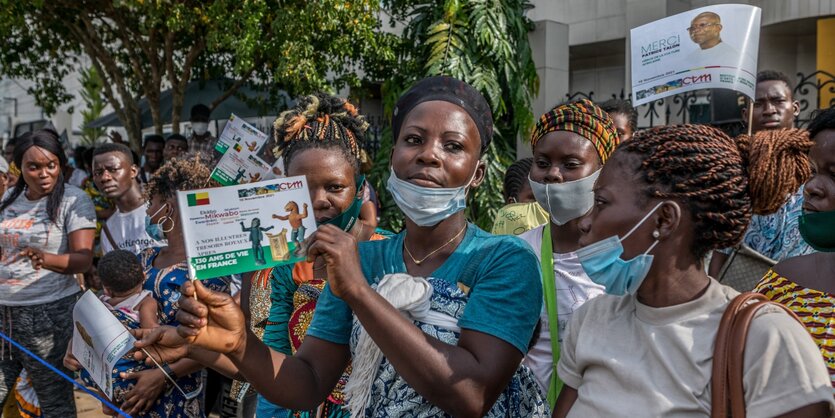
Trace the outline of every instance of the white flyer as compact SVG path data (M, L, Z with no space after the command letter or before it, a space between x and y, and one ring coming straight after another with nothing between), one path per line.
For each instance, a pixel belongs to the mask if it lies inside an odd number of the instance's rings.
M82 296L76 304L73 310L73 319L74 327L73 331L72 348L73 354L98 386L108 398L112 399L113 392L112 381L112 371L116 362L129 351L134 348L135 339L126 328L89 289Z
M696 9L658 20L630 30L631 53L632 101L635 106L687 91L709 88L721 88L735 90L753 99L756 82L757 60L760 31L761 8L739 4L721 4Z
M224 186L248 183L254 183L269 178L272 166L257 155L263 147L267 141L267 135L237 116L232 114L218 139L215 148L222 155L212 173L212 178Z
M177 196L191 277L198 279L213 278L252 271L282 264L294 263L306 259L304 241L317 227L305 176L298 176L270 180L252 184L245 184L178 192Z

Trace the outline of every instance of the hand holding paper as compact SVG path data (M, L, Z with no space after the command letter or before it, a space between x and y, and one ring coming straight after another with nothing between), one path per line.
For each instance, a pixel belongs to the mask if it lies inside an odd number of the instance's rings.
M361 268L356 237L352 234L345 232L333 225L323 225L308 239L308 261L312 261L318 257L324 257L326 263L328 282L331 290L335 296L342 298L353 294L356 290L368 285Z
M180 310L177 314L177 319L181 324L177 329L178 334L191 344L200 347L223 354L227 354L242 350L245 345L246 337L246 328L243 313L230 295L209 290L201 282L194 281L185 283L182 288L182 297L179 302ZM172 342L173 338L169 336L162 336L166 342Z
M139 350L134 352L134 358L139 361L144 361L148 365L154 365L154 359L158 364L167 363L172 363L187 356L189 352L187 341L177 333L177 327L169 326L160 326L153 329L139 329L131 330L132 335L138 339L133 345ZM153 359L147 356L152 355Z

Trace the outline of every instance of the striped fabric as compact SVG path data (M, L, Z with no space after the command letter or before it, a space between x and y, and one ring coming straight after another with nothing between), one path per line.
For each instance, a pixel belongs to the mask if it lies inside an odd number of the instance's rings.
M531 138L532 147L536 146L537 142L546 134L555 131L567 131L576 133L586 138L593 143L603 164L619 144L619 138L612 119L606 112L589 100L583 99L576 102L559 105L542 115L534 128Z
M823 356L834 387L835 387L835 295L803 287L789 280L770 270L758 284L753 291L766 295L771 300L786 306L794 312L804 324L818 346Z

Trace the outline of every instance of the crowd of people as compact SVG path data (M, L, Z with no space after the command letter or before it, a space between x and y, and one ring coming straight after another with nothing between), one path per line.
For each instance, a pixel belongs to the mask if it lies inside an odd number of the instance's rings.
M112 404L134 417L205 417L218 403L233 402L237 416L261 418L447 416L483 417L708 416L714 411L714 345L725 310L740 293L722 282L722 275L742 246L774 262L771 270L751 278L751 290L789 309L762 309L748 326L741 375L746 412L752 416L821 417L833 415L835 374L835 212L835 108L820 109L806 129L794 128L799 109L788 77L766 70L758 75L750 133L734 138L707 124L637 128L638 113L624 100L598 104L585 100L557 105L539 118L530 137L532 157L514 162L505 173L503 201L490 233L467 221L467 200L486 178L485 154L494 135L493 116L486 98L465 82L446 76L421 79L400 97L392 113L393 143L385 188L406 222L398 234L380 229L363 146L368 123L350 101L324 93L302 97L274 122L275 153L289 176L306 176L317 230L306 239L307 260L233 276L191 281L176 192L205 188L218 157L208 126L211 111L202 105L191 110L192 137L148 135L139 154L117 140L75 154L73 168L54 130L40 129L8 142L0 169L0 249L0 330L46 362L79 373L79 380L93 389L96 385L72 353L72 309L83 288L95 290L114 316L137 337L136 350L119 359L112 373ZM0 346L0 399L14 399L20 416L74 417L73 387L17 347Z

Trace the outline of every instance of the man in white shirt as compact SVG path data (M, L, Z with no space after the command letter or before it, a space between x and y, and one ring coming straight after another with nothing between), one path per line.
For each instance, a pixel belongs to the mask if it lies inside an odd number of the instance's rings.
M165 241L157 241L150 237L145 230L145 222L147 203L144 198L139 184L136 180L138 173L138 167L135 163L130 149L121 144L109 143L100 146L95 149L93 159L93 179L96 186L103 194L114 202L117 208L116 212L107 220L102 229L101 238L102 253L106 253L117 248L137 253L146 248L166 245Z

